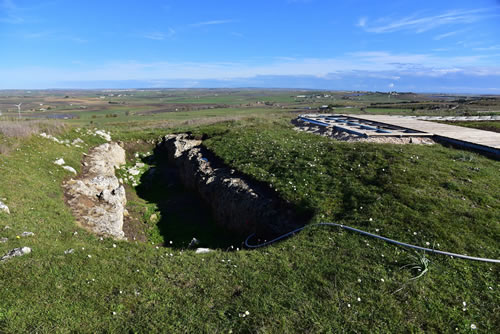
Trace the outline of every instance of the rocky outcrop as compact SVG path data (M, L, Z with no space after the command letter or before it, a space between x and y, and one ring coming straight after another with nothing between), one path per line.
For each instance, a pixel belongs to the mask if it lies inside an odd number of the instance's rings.
M115 169L125 163L125 152L123 148L116 143L112 142L101 145L91 150L87 156L83 159L83 168L82 175L76 179L71 179L63 184L68 205L70 206L77 220L82 226L99 235L108 236L118 239L124 239L123 224L123 218L126 202L126 196L124 187L119 182L115 174Z
M275 196L272 190L249 180L228 167L222 166L215 167L214 161L210 161L210 153L201 146L201 141L192 139L186 134L165 136L157 149L166 153L171 163L176 165L182 183L189 188L194 189L211 208L217 222L228 230L238 234L245 235L256 232L258 236L265 237L275 236L303 225L303 221L296 215L292 206Z

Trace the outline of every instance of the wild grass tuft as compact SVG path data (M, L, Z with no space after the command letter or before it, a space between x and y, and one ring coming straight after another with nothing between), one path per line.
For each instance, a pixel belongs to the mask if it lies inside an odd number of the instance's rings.
M22 120L20 121L4 121L0 122L0 134L1 134L7 137L24 138L29 137L34 134L45 132L49 134L54 135L62 133L68 126L64 123L56 121L42 121Z

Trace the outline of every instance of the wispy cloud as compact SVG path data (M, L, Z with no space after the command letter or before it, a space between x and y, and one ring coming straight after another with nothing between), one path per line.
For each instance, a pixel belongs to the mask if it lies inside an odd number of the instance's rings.
M189 25L192 27L199 27L211 25L217 25L231 23L235 22L237 21L232 19L228 19L226 20L217 20L205 21L192 24Z
M17 33L10 35L16 38L21 38L29 40L34 40L55 41L68 41L81 44L89 42L86 39L76 36L64 33L65 32L55 31L43 31L31 32Z
M435 40L440 40L445 38L450 37L459 33L463 32L463 30L456 30L458 31L453 31L446 33L445 33L438 35L433 38Z
M359 18L357 25L357 26L361 27L365 27L367 22L367 18L365 17L361 17L363 18Z
M158 41L173 37L176 33L176 30L172 28L168 28L168 31L166 32L159 32L159 31L147 33L142 35L140 35L144 38L152 40L158 40Z
M443 26L449 26L459 24L468 24L489 18L496 17L499 15L491 14L492 10L487 8L481 8L483 9L465 10L452 10L436 15L429 15L415 14L407 17L396 19L387 17L379 19L369 24L367 20L359 21L357 25L363 28L365 31L373 33L387 33L399 31L413 31L417 33L421 33L427 31Z
M22 24L27 23L36 22L40 21L40 18L36 17L36 12L41 9L50 6L57 4L56 2L52 1L44 1L35 3L28 7L24 6L24 7L17 5L17 1L11 0L0 0L0 22L10 24Z
M493 51L500 50L500 43L499 45L495 45L487 47L478 47L473 49L473 50L478 51Z
M54 33L53 31L38 31L40 32L27 33L23 35L24 38L29 39L37 39L46 38L51 36L55 34Z
M0 13L2 13L2 16L0 18L0 22L4 23L15 24L19 24L24 22L24 19L18 14L19 10L19 9L12 0L4 0L0 2Z

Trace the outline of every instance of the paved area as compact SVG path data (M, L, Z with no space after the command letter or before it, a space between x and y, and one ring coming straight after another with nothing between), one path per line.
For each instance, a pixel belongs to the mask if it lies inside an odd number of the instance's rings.
M303 121L307 121L319 126L329 127L333 127L338 130L365 137L378 136L394 136L403 137L408 136L412 137L425 136L432 137L455 144L488 152L500 156L500 133L439 123L420 120L414 117L379 115L347 115L325 114L307 114L299 116Z
M403 116L401 117L420 120L439 121L447 121L451 122L456 121L500 121L500 115L495 115L497 116Z
M437 136L489 147L500 149L500 133L451 125L432 122L396 116L374 115L355 115L356 118L382 123L390 124L402 127L433 134L433 135Z

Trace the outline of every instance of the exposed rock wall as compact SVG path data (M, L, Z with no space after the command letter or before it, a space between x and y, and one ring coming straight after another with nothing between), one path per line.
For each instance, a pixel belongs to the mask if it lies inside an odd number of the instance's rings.
M200 146L201 141L190 139L187 134L169 135L163 138L162 142L158 145L158 149L168 154L169 160L177 166L181 181L188 187L195 190L211 208L218 224L235 233L245 235L255 232L261 237L272 237L303 225L302 221L295 214L291 205L270 194L271 190L250 182L237 175L234 170L225 167L215 168L213 162L209 162L209 153Z
M92 149L89 153L83 160L83 170L81 176L75 180L71 179L63 184L67 201L73 212L77 220L82 226L99 235L109 236L119 239L124 239L123 224L123 216L125 211L126 199L125 189L119 182L115 174L115 169L125 162L125 150L116 143L112 142L101 145Z

